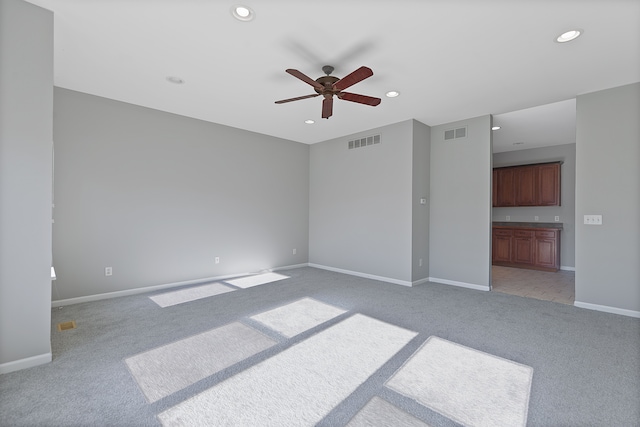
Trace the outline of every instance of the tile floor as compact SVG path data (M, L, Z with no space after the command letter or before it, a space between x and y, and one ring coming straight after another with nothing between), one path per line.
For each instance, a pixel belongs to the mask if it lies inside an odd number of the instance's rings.
M561 270L557 272L548 272L507 267L497 266L492 266L492 290L498 292L543 300L556 301L554 302L573 305L575 298L575 272Z

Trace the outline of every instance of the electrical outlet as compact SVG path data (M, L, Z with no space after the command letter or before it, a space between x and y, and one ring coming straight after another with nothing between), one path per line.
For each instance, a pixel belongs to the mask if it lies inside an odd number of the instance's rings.
M215 264L219 264L220 262L220 257L215 257Z
M510 217L508 214L506 217L506 221L510 221Z
M423 260L421 257L419 260L419 266L422 267L423 265Z
M293 248L292 253L294 255L298 254L297 253L297 249L295 248Z
M534 216L534 221L539 221L539 216Z
M112 276L112 267L105 267L105 276Z
M555 216L555 221L557 221L555 222L560 221L560 217L559 216Z

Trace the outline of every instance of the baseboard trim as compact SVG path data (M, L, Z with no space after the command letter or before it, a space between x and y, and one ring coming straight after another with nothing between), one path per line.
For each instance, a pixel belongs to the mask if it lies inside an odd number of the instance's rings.
M410 287L412 286L412 282L380 276L359 272L326 266L318 264L310 263L307 266L340 273L369 279L381 281L400 285Z
M412 282L412 286L421 285L419 284L428 283L430 281L428 277L426 278L415 281Z
M490 287L485 285L480 285L463 282L456 281L445 279L430 277L427 279L432 282L443 284L456 286L471 289L482 291L490 291Z
M306 267L309 267L309 263L303 263L301 264L291 265L287 266L277 267L270 270L271 271L289 270L294 269Z
M201 284L233 278L258 274L262 272L269 271L288 270L308 266L307 263L294 265L277 267L259 272L251 272L237 273L226 275L191 280L150 286L145 287L105 293L73 298L52 301L52 307L57 307L114 298L134 295L178 287L192 285Z
M636 311L632 310L618 308L614 307L575 301L574 304L575 307L583 308L598 311L627 316L636 318L640 318L640 311Z
M0 365L0 374L4 374L45 364L52 362L52 352L47 353L18 360L1 364Z
M567 266L562 266L561 265L560 270L569 271L574 271L575 273L575 267Z

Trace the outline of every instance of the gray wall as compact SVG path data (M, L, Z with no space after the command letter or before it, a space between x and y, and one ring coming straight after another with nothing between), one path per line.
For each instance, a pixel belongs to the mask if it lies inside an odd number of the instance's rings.
M51 360L50 336L51 302L51 235L53 64L53 15L48 11L19 0L0 0L0 373L46 363Z
M571 144L497 153L493 155L493 161L494 167L507 166L558 161L563 161L561 168L561 206L529 207L507 207L493 208L493 221L504 221L508 214L511 222L534 222L534 217L539 216L539 222L555 222L555 216L559 216L563 226L563 230L561 234L561 267L575 267L575 170L576 144Z
M63 89L56 88L54 128L55 160L54 261L58 275L53 298L59 300L260 270L308 263L309 146L302 144ZM113 276L105 277L104 268L113 267ZM214 257L220 257L220 264L214 264Z
M410 283L412 278L412 165L414 120L410 120L357 134L318 143L311 146L310 159L310 239L309 262L316 265ZM347 141L376 134L381 134L382 143L361 148L347 149Z
M488 289L490 284L491 245L490 241L491 225L491 169L492 157L491 134L491 116L483 116L477 118L431 127L430 190L431 195L430 208L430 260L429 267L432 280L441 282ZM467 126L467 137L444 141L444 130L457 128Z
M577 97L576 202L576 305L590 304L634 311L636 316L640 316L640 123L640 83L583 95ZM583 215L602 214L604 225L596 226L583 224Z
M412 215L412 281L418 281L429 278L429 186L431 137L430 127L418 121L413 121L413 155L412 176L413 180ZM426 205L419 204L422 198L426 199ZM419 264L422 259L422 265Z

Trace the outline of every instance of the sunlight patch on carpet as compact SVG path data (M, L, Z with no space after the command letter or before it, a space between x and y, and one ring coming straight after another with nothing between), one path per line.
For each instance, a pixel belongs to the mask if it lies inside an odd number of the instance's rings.
M431 427L425 423L393 405L385 400L378 397L374 397L358 412L346 426L347 427L391 426L414 427Z
M236 322L127 358L125 362L149 402L154 402L264 350L277 343L251 327Z
M304 298L300 300L250 317L252 319L257 321L287 337L292 337L321 324L346 312L346 310L308 298Z
M197 300L237 290L235 289L220 283L212 283L210 284L202 285L151 296L149 298L161 307L166 307Z
M466 426L526 426L533 368L436 337L430 337L394 375L385 385L389 388L400 393L449 418Z
M267 273L259 274L231 280L226 280L226 282L235 286L242 288L247 288L277 281L290 278L287 276L276 273L271 272Z
M159 414L158 418L164 426L207 425L261 426L313 426L323 419L326 415L412 339L417 333L363 315L357 314L309 338L197 395Z

